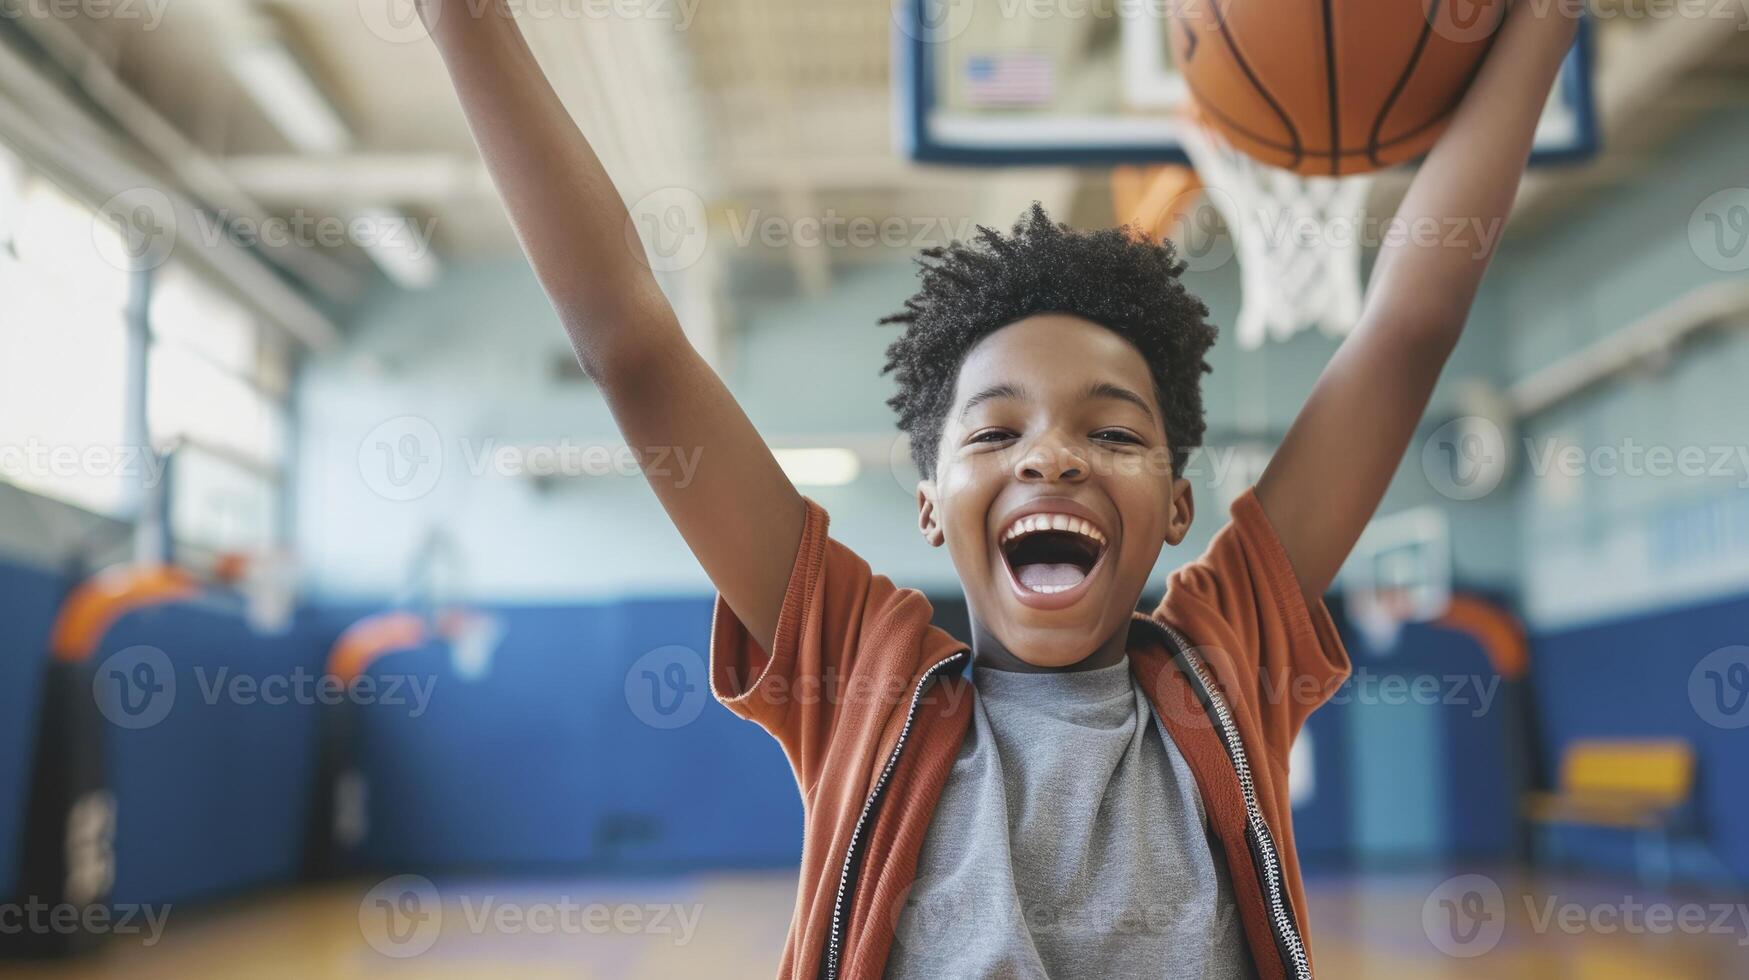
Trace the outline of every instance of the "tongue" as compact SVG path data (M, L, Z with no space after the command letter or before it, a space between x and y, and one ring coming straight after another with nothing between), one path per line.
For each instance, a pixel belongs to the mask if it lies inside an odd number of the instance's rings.
M1067 563L1031 563L1019 566L1016 570L1016 576L1021 585L1030 589L1071 587L1081 582L1085 577L1085 573L1078 565Z

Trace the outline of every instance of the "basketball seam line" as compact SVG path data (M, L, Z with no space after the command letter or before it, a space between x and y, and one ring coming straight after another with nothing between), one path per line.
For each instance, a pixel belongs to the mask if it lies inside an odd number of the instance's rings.
M1341 149L1333 153L1328 150L1312 149L1283 144L1256 133L1240 124L1221 111L1201 95L1194 86L1187 83L1192 95L1197 98L1199 109L1219 117L1234 131L1246 137L1266 149L1293 153L1300 157L1313 157L1317 158L1365 156L1369 151L1364 147ZM1461 99L1452 103L1425 122L1404 134L1378 143L1379 149L1388 149L1402 144L1418 137L1428 129L1439 124L1454 112Z
M1291 143L1292 162L1289 166L1296 166L1304 156L1301 139L1296 126L1254 72L1240 51L1229 29L1220 7L1217 3L1212 7L1218 28L1223 40L1239 66L1258 93L1262 96L1287 129ZM1204 106L1209 105L1208 100L1200 100ZM1257 140L1267 146L1269 141ZM1186 87L1191 87L1186 75Z
M1383 161L1379 158L1380 138L1386 118L1405 89L1425 49L1432 30L1432 18L1438 15L1440 0L1431 0L1426 21L1407 64L1374 120L1367 146L1367 156L1374 165L1383 166ZM1449 109L1440 116L1449 114Z
M1335 56L1335 41L1333 25L1332 0L1324 0L1321 4L1326 64L1327 109L1330 133L1330 170L1332 177L1340 174L1340 157L1334 151L1341 146L1339 100Z

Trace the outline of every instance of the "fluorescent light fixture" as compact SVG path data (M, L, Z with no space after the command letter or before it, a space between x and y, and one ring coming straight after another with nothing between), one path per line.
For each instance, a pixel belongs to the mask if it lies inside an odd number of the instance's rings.
M270 37L249 43L231 54L229 64L233 73L266 115L297 149L305 153L332 154L345 150L351 144L351 135L345 123L300 62L280 40Z
M357 243L388 278L403 289L418 290L431 286L439 277L441 269L428 237L430 226L422 230L417 223L401 212L388 208L371 208L359 212L351 224Z
M856 453L846 448L802 448L798 449L776 449L772 451L780 466L793 483L799 486L841 486L853 482L860 473L861 463Z

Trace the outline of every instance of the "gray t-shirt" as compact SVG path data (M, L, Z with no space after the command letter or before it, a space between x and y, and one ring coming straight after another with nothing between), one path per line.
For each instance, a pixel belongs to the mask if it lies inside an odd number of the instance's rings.
M900 915L886 973L888 978L1057 978L1080 977L1249 978L1254 976L1220 846L1211 839L1192 772L1156 718L1126 659L1112 667L1074 672L1023 673L973 667L974 716L924 840L914 884Z

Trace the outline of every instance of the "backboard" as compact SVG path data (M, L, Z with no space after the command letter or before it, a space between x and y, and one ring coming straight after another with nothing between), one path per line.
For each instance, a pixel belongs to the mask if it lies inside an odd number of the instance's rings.
M1174 0L894 0L894 85L898 144L909 158L924 162L981 166L1187 162L1179 112L1188 94L1170 59L1167 12ZM1561 72L1537 133L1532 165L1587 158L1598 148L1591 89L1589 24L1582 24L1579 37Z
M1445 512L1434 506L1422 506L1379 517L1369 523L1342 568L1338 582L1346 600L1349 619L1373 653L1389 653L1404 623L1432 621L1445 613L1451 603L1452 565L1450 531Z

